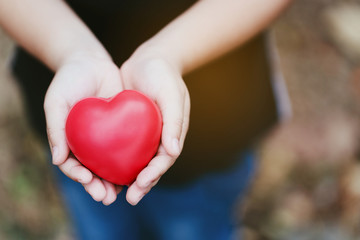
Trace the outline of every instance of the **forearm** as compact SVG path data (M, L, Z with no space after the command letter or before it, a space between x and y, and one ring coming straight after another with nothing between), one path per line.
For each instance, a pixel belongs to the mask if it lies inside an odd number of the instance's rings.
M142 46L142 48L150 48L169 58L183 73L188 72L225 53L231 50L245 42L262 30L278 16L285 7L289 4L290 0L273 0L269 1L257 0L202 0L197 3L191 8L168 25L156 35Z
M100 43L86 26L66 4L64 1L58 0L0 0L0 23L7 32L23 47L47 65L51 69L55 71L70 57L83 54L92 54L104 58L110 58L106 51Z

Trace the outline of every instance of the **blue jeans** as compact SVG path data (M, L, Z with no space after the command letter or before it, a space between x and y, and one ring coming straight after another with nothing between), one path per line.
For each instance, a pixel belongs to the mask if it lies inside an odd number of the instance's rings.
M137 239L176 240L227 240L233 238L235 227L235 218L236 212L234 208L244 193L252 177L255 167L254 160L255 156L253 152L248 152L241 157L237 166L222 173L210 174L202 177L193 183L185 187L171 188L156 186L143 199L137 206L132 206L125 201L125 189L120 193L116 202L109 206L105 206L95 201L88 195L80 184L69 179L59 171L57 175L63 196L73 222L75 231L78 238L84 240L133 240Z

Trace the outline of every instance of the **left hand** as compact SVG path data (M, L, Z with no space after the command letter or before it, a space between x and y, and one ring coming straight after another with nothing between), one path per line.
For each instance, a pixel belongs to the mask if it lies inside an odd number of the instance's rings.
M190 106L190 100L189 93L183 80L179 68L164 56L148 48L140 47L123 65L120 69L121 76L125 89L137 90L143 93L152 99L159 106L163 120L163 126L160 146L156 155L150 162L146 168L141 171L134 183L130 185L127 191L127 200L130 204L135 205L144 197L159 180L164 173L172 166L182 150L189 124Z

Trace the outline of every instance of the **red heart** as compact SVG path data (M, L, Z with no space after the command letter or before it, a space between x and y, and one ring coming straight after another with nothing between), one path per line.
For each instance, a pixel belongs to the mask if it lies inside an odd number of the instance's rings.
M157 152L161 136L162 122L160 111L154 102L144 95L138 92L130 90L126 90L109 99L97 98L87 98L80 101L72 107L66 122L66 133L68 144L72 152L81 163L95 174L104 179L115 184L122 185L128 185L132 183L140 172L149 162Z

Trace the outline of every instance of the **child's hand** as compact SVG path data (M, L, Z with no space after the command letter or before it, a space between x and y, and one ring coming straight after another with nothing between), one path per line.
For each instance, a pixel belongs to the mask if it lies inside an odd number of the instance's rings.
M74 157L69 155L70 151L66 141L65 130L66 119L71 107L78 101L86 97L92 96L101 97L110 97L123 90L118 67L112 63L111 59L106 57L90 56L84 54L69 58L58 70L46 94L44 106L47 124L47 130L49 142L52 150L53 163L58 166L63 173L72 179L81 183L89 194L97 201L102 201L104 205L109 205L116 200L117 194L121 191L121 187L108 182L95 176Z
M182 78L179 69L165 58L148 49L140 48L130 58L120 69L125 89L130 89L137 90L145 94L155 101L159 107L163 118L163 127L160 147L157 154L150 162L146 168L142 170L133 184L127 189L127 201L131 204L136 205L150 190L159 180L162 175L172 166L182 150L189 123L190 105L190 100L188 91Z

